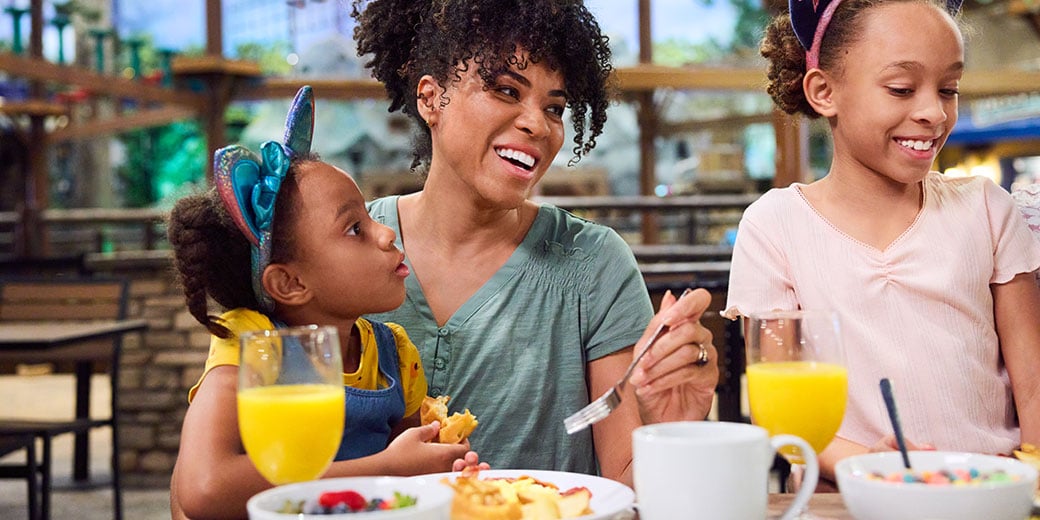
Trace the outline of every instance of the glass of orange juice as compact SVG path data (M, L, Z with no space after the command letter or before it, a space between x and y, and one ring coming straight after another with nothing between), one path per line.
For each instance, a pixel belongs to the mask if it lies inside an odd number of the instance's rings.
M240 357L237 399L239 430L246 453L261 474L274 485L312 480L321 476L330 465L339 447L344 430L345 408L340 344L336 328L311 325L272 330L249 331L240 335Z
M796 435L806 440L818 454L832 441L841 425L846 407L848 379L838 315L831 311L795 310L753 314L748 318L746 333L747 362L746 371L751 418L754 423L768 430L771 435L785 434ZM794 447L786 447L780 451L790 463L803 464L802 454Z

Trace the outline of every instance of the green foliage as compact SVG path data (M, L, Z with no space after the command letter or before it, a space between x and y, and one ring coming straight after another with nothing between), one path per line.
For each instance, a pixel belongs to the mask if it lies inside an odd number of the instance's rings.
M63 3L55 3L54 7L56 14L70 17L77 14L82 20L88 24L96 24L101 18L101 10L88 6L77 0L70 0Z
M732 44L733 51L743 48L757 50L765 28L770 18L769 14L762 6L762 2L755 0L729 0L737 10L738 14L734 30L734 36Z
M184 183L197 183L203 179L206 166L207 150L206 143L197 122L188 120L150 129L136 130L122 134L120 138L126 148L126 160L116 171L126 189L122 196L127 207L142 207L149 206L177 191Z
M701 43L694 43L684 40L670 38L654 43L654 64L666 66L681 66L712 61L724 54L724 49L714 39Z
M269 44L249 43L240 44L236 48L236 58L257 63L264 74L271 76L284 76L291 72L292 66L287 62L286 58L290 51L289 42L280 41Z
M730 3L736 11L736 17L733 37L728 46L712 39L706 42L694 43L680 39L672 39L656 42L654 46L654 63L667 66L681 66L702 63L717 63L725 60L728 55L743 55L752 51L756 53L765 27L769 19L769 14L762 6L760 0L693 0L709 7L717 1L725 1Z

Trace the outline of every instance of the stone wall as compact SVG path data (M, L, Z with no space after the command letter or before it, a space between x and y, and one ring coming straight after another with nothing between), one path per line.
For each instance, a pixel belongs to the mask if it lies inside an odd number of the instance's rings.
M97 275L125 277L131 281L129 317L147 319L148 327L143 333L128 335L124 338L118 398L120 421L120 462L127 487L168 487L179 446L181 424L187 408L187 391L200 377L208 352L209 334L186 310L183 293L175 278L168 251L158 251L130 257L124 254L87 256L87 270Z

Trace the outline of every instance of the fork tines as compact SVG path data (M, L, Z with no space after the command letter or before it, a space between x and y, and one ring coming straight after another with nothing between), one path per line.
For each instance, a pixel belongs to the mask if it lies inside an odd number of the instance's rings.
M611 388L607 393L587 405L564 420L565 427L568 434L572 434L578 432L599 421L607 417L618 404L620 400L615 389Z

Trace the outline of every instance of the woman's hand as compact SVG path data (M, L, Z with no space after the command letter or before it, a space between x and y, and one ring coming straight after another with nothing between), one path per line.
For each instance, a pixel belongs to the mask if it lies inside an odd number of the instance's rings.
M630 379L636 395L643 424L688 420L703 420L710 411L719 377L717 353L712 343L712 333L699 322L700 318L711 302L711 294L702 288L685 293L678 299L668 291L662 299L659 311L652 320L633 351L633 356L637 356L658 325L664 323L670 327L669 331L662 335L636 366ZM702 347L707 355L707 363L699 363Z
M452 463L452 471L477 470L486 470L490 469L490 465L485 462L480 462L478 454L474 451L468 451L463 458L457 459Z

